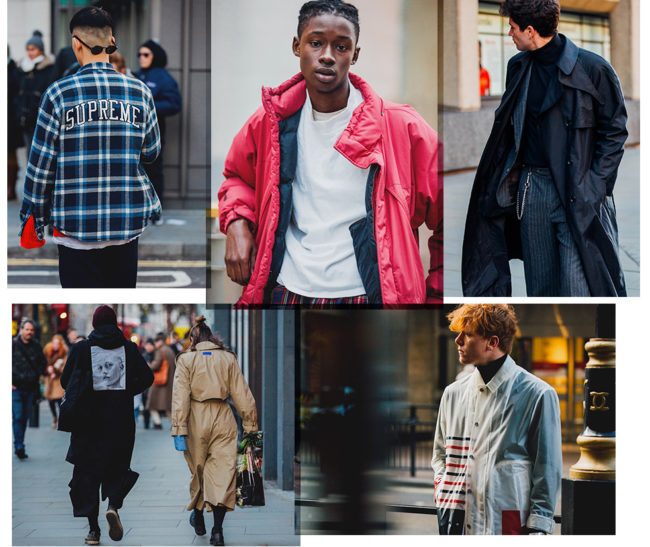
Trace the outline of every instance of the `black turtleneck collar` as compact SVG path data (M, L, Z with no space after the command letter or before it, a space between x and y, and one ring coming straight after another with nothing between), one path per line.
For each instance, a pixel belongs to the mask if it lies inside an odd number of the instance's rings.
M566 41L565 37L561 35L557 32L550 41L542 47L531 51L534 60L544 65L548 65L557 63L563 51Z
M507 354L504 355L495 360L483 365L477 367L485 384L487 384L495 375L501 367L507 358Z

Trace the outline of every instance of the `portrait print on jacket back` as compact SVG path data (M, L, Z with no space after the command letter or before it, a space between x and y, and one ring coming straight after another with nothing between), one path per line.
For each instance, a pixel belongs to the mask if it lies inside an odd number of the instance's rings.
M91 346L91 359L93 378L93 387L94 391L116 390L124 390L126 387L125 374L125 351L124 346L112 349L106 349L99 346Z

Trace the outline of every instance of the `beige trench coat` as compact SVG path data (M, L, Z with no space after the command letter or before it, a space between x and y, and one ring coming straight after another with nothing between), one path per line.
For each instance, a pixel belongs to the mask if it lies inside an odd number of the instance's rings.
M242 418L244 431L248 433L257 431L257 413L254 398L239 367L235 354L220 348L211 342L202 342L196 345L196 351L182 352L177 358L173 392L171 418L173 436L185 435L187 448L184 454L192 476L190 487L191 498L187 510L197 509L202 510L207 503L208 507L222 505L229 510L234 510L235 500L237 448L237 428L233 413L226 399L230 396L235 407Z
M173 385L173 381L175 373L175 356L173 350L165 344L156 350L154 354L154 359L149 367L155 372L162 366L163 360L167 360L168 364L167 384L158 386L152 385L149 391L146 407L148 410L167 411L171 409Z

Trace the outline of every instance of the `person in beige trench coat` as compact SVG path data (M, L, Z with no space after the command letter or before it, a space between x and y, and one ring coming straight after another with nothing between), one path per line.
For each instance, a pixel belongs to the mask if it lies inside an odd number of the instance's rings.
M186 440L181 445L192 476L190 484L190 502L186 510L193 510L189 520L198 536L206 533L203 515L203 507L213 512L214 522L210 539L211 545L224 545L222 525L225 512L234 510L235 498L238 433L235 418L227 400L229 396L242 419L244 431L248 434L257 432L257 412L254 398L239 367L235 354L225 348L222 342L214 336L201 315L190 332L191 347L177 356L171 412L172 435Z
M158 333L154 339L155 351L153 360L150 366L156 378L167 361L167 379L165 384L157 385L157 377L149 390L146 406L146 409L150 411L154 429L162 429L162 424L160 412L169 412L171 408L172 404L173 381L175 373L175 356L173 351L166 343L166 336L162 333Z
M44 396L48 401L53 418L52 427L56 429L58 421L57 406L60 410L61 401L64 395L64 390L61 385L60 378L68 355L68 351L63 338L60 334L55 334L52 339L43 350L47 363L46 368L45 387Z

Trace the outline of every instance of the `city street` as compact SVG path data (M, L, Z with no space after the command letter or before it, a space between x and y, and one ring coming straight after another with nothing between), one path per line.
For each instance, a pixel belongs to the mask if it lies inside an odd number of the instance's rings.
M619 255L626 281L628 296L639 296L640 290L640 216L639 207L640 185L640 147L626 148L619 170L614 193L619 231ZM475 172L475 170L444 176L444 293L446 297L462 297L461 280L461 262L462 244L466 215ZM519 260L510 260L512 278L512 296L525 296L525 286L523 262Z
M119 543L110 540L104 515L107 502L101 502L99 520L102 531L101 545L209 545L209 531L211 527L211 513L205 513L208 533L201 537L196 536L188 522L190 513L185 510L189 497L189 472L183 455L173 449L168 420L163 420L163 430L144 430L141 416L137 428L132 467L141 476L126 500L120 514L125 536ZM13 545L81 545L88 529L87 519L73 518L68 486L73 467L64 461L70 434L51 429L51 417L47 403L40 403L40 428L28 428L26 434L26 450L30 458L22 462L13 456L12 509ZM272 482L265 482L266 506L257 508L236 508L234 512L227 513L224 523L224 535L227 545L299 545L299 537L294 534L294 494L277 489Z
M189 260L157 259L140 259L138 263L138 273L137 288L204 288L206 281L206 261L201 259ZM8 284L14 288L59 286L58 265L58 258L21 258L9 257L7 261L8 269Z

